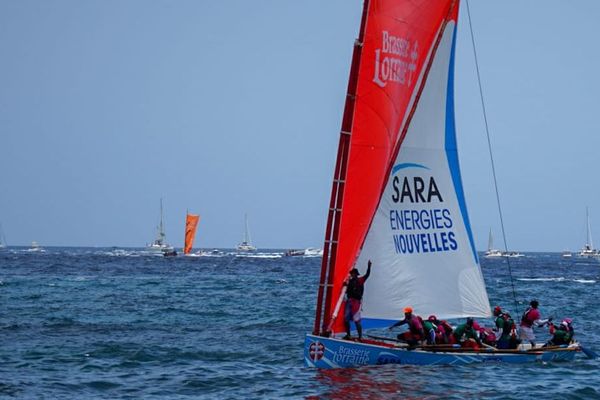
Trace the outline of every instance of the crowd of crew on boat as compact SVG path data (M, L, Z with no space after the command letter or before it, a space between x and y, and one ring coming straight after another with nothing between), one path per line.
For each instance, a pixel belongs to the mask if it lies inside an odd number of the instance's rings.
M477 349L484 347L500 349L517 349L523 343L529 343L532 349L536 347L535 327L549 327L549 331L552 336L542 347L569 345L573 341L574 333L572 319L568 318L563 319L560 324L554 324L552 317L542 320L538 300L532 300L522 316L518 326L508 312L497 305L493 310L494 320L494 327L484 327L472 318L467 318L465 322L453 328L446 320L439 320L435 315L431 315L426 319L414 313L412 307L408 306L404 308L404 318L387 328L391 330L398 326L407 325L408 330L397 335L397 340L406 343L409 347L422 346L451 345L459 345L464 348ZM349 279L345 282L346 290L346 300L345 319L346 335L344 339L352 339L350 321L354 322L356 326L359 340L362 340L362 329L360 312L365 283L370 275L372 263L369 259L367 271L362 277L356 268L351 269Z
M398 340L406 343L410 346L427 345L459 345L464 348L479 349L483 347L493 347L499 349L517 349L521 343L529 342L532 347L536 347L535 338L533 327L549 327L551 338L543 347L567 345L572 342L574 334L572 320L568 318L563 319L560 324L554 324L551 317L542 321L538 308L538 300L532 300L528 309L524 312L518 327L511 315L499 306L494 307L494 327L486 327L480 324L472 318L467 318L465 322L453 328L447 321L438 319L434 314L425 319L413 313L413 309L409 307L404 308L405 318L389 327L389 331L400 325L408 325L407 331L396 336Z

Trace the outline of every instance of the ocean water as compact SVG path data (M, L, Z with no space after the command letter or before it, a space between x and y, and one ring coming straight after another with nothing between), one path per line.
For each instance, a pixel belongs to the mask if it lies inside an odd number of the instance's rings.
M600 398L600 361L582 358L569 363L419 367L393 365L322 371L303 366L303 337L312 327L320 258L282 257L275 251L255 257L156 257L138 249L51 248L42 254L14 248L0 252L0 398L70 399L77 398L127 399L180 398L236 399L259 398L362 399L397 398L476 398L521 399L533 397L571 399ZM561 258L559 254L538 253L510 261L521 312L530 298L538 298L543 316L574 317L577 338L585 345L600 351L600 262ZM499 304L514 312L511 287L506 261L482 259L482 266L492 305Z

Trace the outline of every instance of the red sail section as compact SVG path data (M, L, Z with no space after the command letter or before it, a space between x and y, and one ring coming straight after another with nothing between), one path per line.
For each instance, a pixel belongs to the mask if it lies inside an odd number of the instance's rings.
M409 1L387 0L370 0L367 16L362 51L359 68L355 103L342 204L338 228L337 245L328 279L334 285L325 300L325 312L333 313L341 293L343 283L358 255L380 200L381 194L402 140L426 78L431 59L435 56L435 49L442 27L450 20L456 20L458 16L458 0L417 0ZM332 327L334 332L343 332L343 307ZM323 325L326 326L332 315L324 315ZM356 266L364 273L366 266Z
M199 221L199 215L187 214L186 217L185 238L184 247L184 254L189 254L192 249L196 231L197 225Z

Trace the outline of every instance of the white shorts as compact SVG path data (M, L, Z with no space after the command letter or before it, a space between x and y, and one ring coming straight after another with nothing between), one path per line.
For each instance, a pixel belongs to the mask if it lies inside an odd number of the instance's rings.
M532 342L535 342L535 335L533 331L533 328L531 327L520 326L520 330L519 335L520 339Z

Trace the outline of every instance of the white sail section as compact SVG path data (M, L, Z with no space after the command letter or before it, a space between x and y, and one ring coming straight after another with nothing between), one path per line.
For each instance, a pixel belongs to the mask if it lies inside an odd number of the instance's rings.
M372 273L365 285L362 314L364 327L384 325L403 318L403 308L410 305L416 314L424 317L433 314L441 318L486 317L491 316L489 302L468 219L460 175L456 146L453 101L453 52L455 36L455 24L452 20L446 26L414 114L368 233L356 266L364 275L368 259L373 261Z

